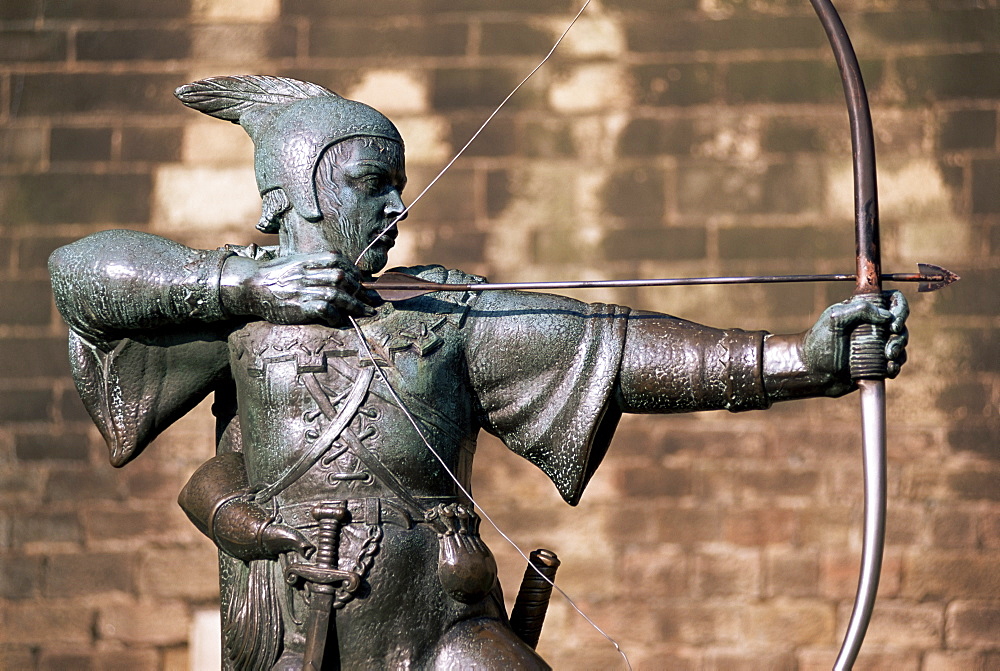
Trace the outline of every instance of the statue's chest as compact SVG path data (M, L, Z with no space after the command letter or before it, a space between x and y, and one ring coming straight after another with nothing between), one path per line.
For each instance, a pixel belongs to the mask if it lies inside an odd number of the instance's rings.
M456 328L444 315L397 313L387 318L370 320L362 326L363 340L353 328L336 329L317 325L276 325L263 322L250 323L229 336L231 368L236 382L244 443L249 463L264 479L283 470L289 461L319 439L338 421L346 421L347 427L389 461L407 461L420 437L407 435L412 429L399 405L399 399L442 443L458 446L470 432L472 400L466 387L462 351Z

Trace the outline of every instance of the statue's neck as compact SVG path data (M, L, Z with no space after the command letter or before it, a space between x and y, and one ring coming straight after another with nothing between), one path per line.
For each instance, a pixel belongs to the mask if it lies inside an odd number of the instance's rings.
M283 225L279 231L279 256L328 252L341 252L324 236L320 227L306 222L297 222L290 225Z

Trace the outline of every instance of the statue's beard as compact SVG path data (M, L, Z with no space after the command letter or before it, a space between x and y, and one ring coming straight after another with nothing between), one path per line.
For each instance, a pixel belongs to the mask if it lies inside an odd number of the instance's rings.
M338 212L336 226L341 242L340 251L352 261L356 263L362 272L368 274L373 274L385 267L388 262L388 252L395 236L388 232L372 245L371 243L385 231L388 222L367 220L362 222L353 222Z

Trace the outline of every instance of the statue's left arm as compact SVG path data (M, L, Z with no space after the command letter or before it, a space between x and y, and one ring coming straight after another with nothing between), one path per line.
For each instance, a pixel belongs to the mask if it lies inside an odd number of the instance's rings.
M871 323L885 325L889 334L886 345L890 376L897 374L905 359L907 302L900 292L890 292L889 309L884 309L862 299L853 299L829 307L811 328L799 334L777 335L760 331L724 330L714 329L655 313L632 312L629 317L618 387L617 401L622 412L675 412L713 409L744 410L767 408L772 402L819 396L839 396L854 389L848 366L851 331L859 325Z
M482 293L467 319L469 376L480 406L482 426L547 473L566 500L575 504L605 454L622 413L673 413L723 409L734 411L768 408L772 402L812 396L837 396L853 389L847 369L850 331L860 323L885 323L892 334L885 348L896 372L904 357L906 302L899 293L892 296L889 311L855 299L828 308L812 328L795 335L773 335L765 332L712 328L659 313L633 311L619 306L583 303L557 296L511 292Z

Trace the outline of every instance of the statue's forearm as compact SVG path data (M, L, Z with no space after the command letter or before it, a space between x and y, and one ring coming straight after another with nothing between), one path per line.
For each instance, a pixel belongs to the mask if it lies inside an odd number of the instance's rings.
M763 332L715 329L655 313L633 312L629 318L626 344L620 372L619 403L625 412L684 412L715 409L744 410L766 408L771 400L766 393L763 378Z
M223 265L231 252L195 250L158 236L133 231L115 230L98 233L56 250L50 258L49 264L57 306L68 323L81 333L111 336L172 325L192 324L219 321L225 317L220 296L219 283Z
M792 335L767 335L764 344L763 370L765 387L768 397L773 401L787 400L828 395L830 386L830 376L810 369L803 351L803 338L801 334Z
M830 394L830 376L816 370L806 360L802 334L774 335L759 331L719 330L657 314L633 312L629 319L626 346L620 374L619 403L625 412L681 412L715 409L743 410L767 408L772 402Z

